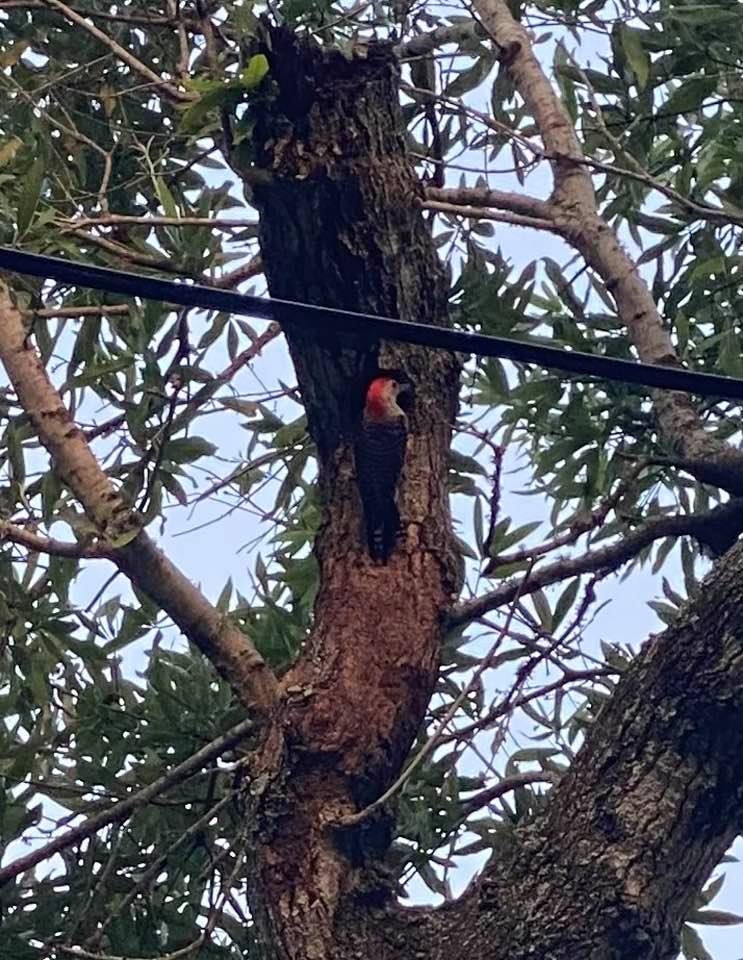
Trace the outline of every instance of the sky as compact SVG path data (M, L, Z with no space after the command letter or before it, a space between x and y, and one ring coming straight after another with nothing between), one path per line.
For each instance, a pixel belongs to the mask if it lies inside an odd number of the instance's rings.
M158 541L172 560L214 600L230 576L236 584L247 585L255 555L245 548L259 531L257 519L241 508L219 521L226 508L212 501L202 501L191 511L180 508L166 512L166 524ZM638 647L647 636L662 626L646 601L658 598L661 582L645 568L624 581L614 575L599 586L599 601L609 600L587 630L585 643L597 645L602 640ZM535 234L519 228L497 224L494 242L518 270L533 259L537 243L539 254L564 262L570 255L560 240L548 234ZM295 382L288 356L282 341L274 341L252 368L242 371L234 381L238 394L263 390L263 384ZM227 412L205 418L196 431L218 445L221 457L244 459L250 435L236 424L237 413ZM503 514L512 516L514 525L545 518L546 507L538 498L518 495L529 482L528 474L504 471ZM741 927L705 927L700 931L715 960L741 960ZM743 913L743 870L737 863L724 866L728 878L713 906L717 909ZM76 588L81 598L89 598L110 571L106 564L92 564ZM527 181L526 190L535 196L546 197L550 187L544 170L540 168ZM135 673L146 665L143 654L146 644L127 652L126 670ZM677 554L672 555L664 571L672 584L681 578ZM470 521L470 504L458 499L454 512L466 528ZM521 189L517 181L502 176L493 179L491 186L501 189ZM411 885L411 900L429 902L430 892L416 883ZM461 890L472 877L471 871L462 870L453 882L454 892ZM129 595L125 584L116 580L109 591ZM739 840L733 850L743 857L743 843ZM546 533L546 527L534 535L534 543ZM172 630L169 642L181 642ZM221 465L226 474L231 468L228 462ZM599 46L590 55L600 54ZM553 595L563 588L554 588Z

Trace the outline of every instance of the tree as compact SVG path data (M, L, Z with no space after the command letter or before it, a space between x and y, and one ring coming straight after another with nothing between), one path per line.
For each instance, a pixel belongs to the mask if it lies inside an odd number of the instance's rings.
M721 885L703 886L738 832L743 773L740 728L743 612L742 491L735 404L367 339L354 328L341 338L302 328L285 309L279 318L294 372L251 397L244 371L280 333L276 323L257 332L245 321L11 275L0 296L0 359L5 367L0 616L3 622L2 907L7 957L327 957L660 958L707 955L689 920L728 923L737 917L704 909ZM740 374L739 285L743 171L739 154L741 44L737 4L475 1L471 18L447 18L424 6L339 7L288 0L258 17L244 3L74 6L60 0L2 0L2 244L237 288L262 275L274 297L518 337L539 337L565 349ZM404 532L389 565L374 565L365 552L351 451L366 382L378 368L402 368L415 386L400 503ZM257 510L271 546L254 557L253 588L230 578L214 603L191 582L197 558L156 545L174 510L228 495L234 510ZM663 578L665 631L637 649L626 635L596 652L584 636L603 579L653 560L654 573L678 556L687 598ZM552 507L547 537L501 516L502 460L516 449L528 458L527 485ZM490 241L493 221L557 237L562 261L542 255L517 276ZM509 193L483 175L450 185L461 154L470 168L475 151L509 164L521 187ZM396 894L414 874L451 902L444 909L398 907ZM448 883L452 863L490 850L478 881L456 900ZM460 538L451 523L450 493L472 505ZM542 198L529 194L533 171L551 171L552 185ZM533 735L537 746L513 749L507 726ZM238 423L251 439L230 466ZM473 778L461 764L476 751L483 772ZM480 749L496 730L492 759Z

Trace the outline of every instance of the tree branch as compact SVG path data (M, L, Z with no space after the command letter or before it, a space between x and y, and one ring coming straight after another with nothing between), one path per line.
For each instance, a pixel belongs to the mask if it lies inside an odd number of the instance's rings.
M30 342L20 311L13 303L6 285L0 282L0 358L21 404L62 479L78 499L101 536L110 545L112 561L142 590L165 610L188 638L209 658L243 703L261 715L269 713L275 704L277 693L276 679L247 637L209 602L203 595L155 545L144 530L139 529L139 520L103 471L92 453L82 432L73 422Z
M507 777L492 786L481 791L471 797L461 801L464 819L483 807L488 805L505 794L521 787L536 783L546 783L555 784L559 779L557 773L542 770L540 771L527 771Z
M473 219L497 221L516 226L527 227L545 231L558 232L554 223L550 220L537 219L519 214L498 211L479 206L462 206L452 203L441 202L434 200L424 200L421 204L422 208L438 212Z
M173 274L179 277L183 276L184 272L179 265L166 257L158 257L138 252L107 238L98 236L78 228L73 228L70 232L86 243L90 243L128 262L139 264L148 268Z
M394 47L394 51L400 60L424 56L441 47L453 44L460 46L487 39L487 32L478 21L470 21L441 26L431 31L419 35Z
M264 269L263 258L259 255L255 255L243 265L230 272L212 280L211 285L221 289L232 289L236 287L241 283L263 273Z
M120 60L162 92L166 98L176 103L189 103L199 98L197 94L181 91L153 71L124 47L82 15L59 0L44 0L44 5L58 12L68 20L85 30L110 50Z
M33 316L43 318L76 318L88 316L111 315L124 315L129 313L131 309L128 304L103 304L99 305L85 305L54 308L44 308L28 312Z
M625 534L618 542L573 558L564 558L532 571L527 578L512 578L487 594L458 604L450 611L447 621L449 627L465 625L510 602L519 593L526 595L549 585L577 575L599 571L612 572L635 557L642 549L654 541L665 537L691 535L708 545L718 554L733 545L743 526L743 500L733 500L711 512L704 513L653 518L640 528Z
M551 221L554 214L549 203L528 195L485 188L442 188L426 187L424 193L426 200L461 206L491 207L512 212L533 220ZM553 224L544 229L555 229Z
M99 227L103 226L124 225L148 229L158 226L183 226L206 227L218 229L247 228L259 226L257 220L242 218L216 217L194 217L186 216L182 217L160 216L153 215L141 216L117 214L108 214L98 217L81 217L61 221L61 225L65 228L73 227L78 229L91 226Z
M103 544L90 545L81 543L65 542L44 536L22 526L0 519L0 543L7 541L24 547L34 552L68 558L111 558L111 550Z
M515 85L533 116L552 164L554 183L552 206L557 227L602 278L616 303L619 314L641 359L646 362L680 365L668 327L663 322L650 291L610 226L598 212L595 195L583 152L570 116L548 79L535 55L528 33L513 17L505 0L473 0L473 7L500 50ZM688 397L667 391L656 391L654 401L656 414L665 437L680 449L685 457L735 459L739 470L743 463L743 453L733 451L706 433L694 406Z
M150 784L95 816L88 818L85 822L0 869L0 887L17 876L72 845L80 842L109 825L123 821L138 807L145 805L156 797L180 783L190 775L233 747L246 737L255 727L254 720L243 720L224 734L214 739L190 757Z

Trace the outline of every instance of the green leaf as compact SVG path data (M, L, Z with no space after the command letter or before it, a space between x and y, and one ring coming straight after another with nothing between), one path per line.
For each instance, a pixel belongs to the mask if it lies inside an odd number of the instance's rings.
M202 457L213 455L217 449L216 445L200 437L188 437L169 440L165 445L165 456L174 463L190 463Z
M743 922L743 917L730 912L715 910L695 910L687 917L688 921L694 923L702 925L728 926L737 925Z
M10 425L5 434L5 441L9 463L11 468L12 479L22 487L25 479L26 474L22 443L19 434L19 430Z
M160 174L153 177L153 184L159 200L166 216L173 218L179 218L179 210L174 198L164 179Z
M630 28L623 24L620 29L622 47L628 62L636 78L638 88L641 92L646 86L650 75L650 57L643 45L643 35L647 32Z
M184 112L181 118L180 129L184 134L200 132L207 126L207 121L212 110L236 98L234 89L225 83L215 83L211 89L203 94L199 100L189 106Z
M46 171L46 162L43 154L39 154L34 161L29 172L23 181L23 186L18 205L16 217L19 239L26 233L32 221L41 197Z
M553 618L548 599L545 593L540 589L530 594L530 598L540 621L540 625L545 631L550 632L553 628Z
M95 383L99 383L104 376L115 374L130 369L132 362L130 357L126 357L118 360L96 363L95 362L86 364L84 372L71 378L71 383L76 386L85 386Z
M252 56L247 65L240 75L240 85L243 89L250 90L257 86L263 79L269 71L269 64L268 60L264 54L257 54Z
M484 55L479 57L471 67L461 71L455 79L444 89L444 95L448 97L459 97L477 87L491 71L496 61L496 51L489 51Z
M672 115L701 110L704 100L716 90L717 84L716 78L704 77L694 77L682 82L671 94L664 104L657 108L662 115Z
M572 580L561 594L556 604L552 619L553 624L552 629L556 629L560 624L572 606L577 596L580 585L580 578L576 578Z
M700 936L690 925L686 924L682 927L681 938L681 950L686 960L714 960L706 949Z

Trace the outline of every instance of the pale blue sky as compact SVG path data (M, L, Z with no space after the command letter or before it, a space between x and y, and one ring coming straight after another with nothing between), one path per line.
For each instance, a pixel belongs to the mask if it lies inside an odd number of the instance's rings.
M169 510L161 544L172 559L214 600L229 577L249 595L249 571L255 558L242 548L258 533L257 519L240 509L220 522L215 522L224 509L209 501L198 504L191 517L182 507ZM650 632L659 630L659 621L646 602L659 596L661 583L646 570L635 573L623 583L614 575L599 586L599 600L611 599L587 631L586 642L596 645L600 639L638 646ZM553 236L496 224L495 242L518 270L537 254L563 262L571 255L562 242ZM221 457L243 457L250 435L240 428L240 416L228 411L199 420L194 431L219 445ZM517 496L517 491L528 484L528 474L504 475L503 515L511 515L515 525L544 517L547 508L538 498ZM255 372L269 387L280 379L293 384L294 378L283 342L273 342L255 365ZM716 960L737 960L743 953L740 928L706 927L700 932ZM726 865L728 879L713 907L741 913L742 872L739 864ZM108 564L92 564L75 591L87 602L95 588L111 572ZM262 389L253 371L245 370L236 377L235 387L240 394ZM545 197L549 188L546 171L540 169L527 180L527 191ZM522 189L513 177L494 177L491 185L500 189ZM679 580L679 564L674 554L663 571L675 585ZM469 525L470 502L457 502L454 509L464 525ZM130 649L125 666L129 670L141 669L143 659ZM121 577L111 586L111 592L129 593ZM454 886L460 889L469 879L464 869ZM213 465L227 474L232 468L231 464ZM198 320L194 325L194 339L199 339ZM472 157L473 165L480 165L483 157ZM737 842L737 852L743 856L743 843ZM180 642L175 631L171 631L172 642ZM197 532L185 532L199 526Z

